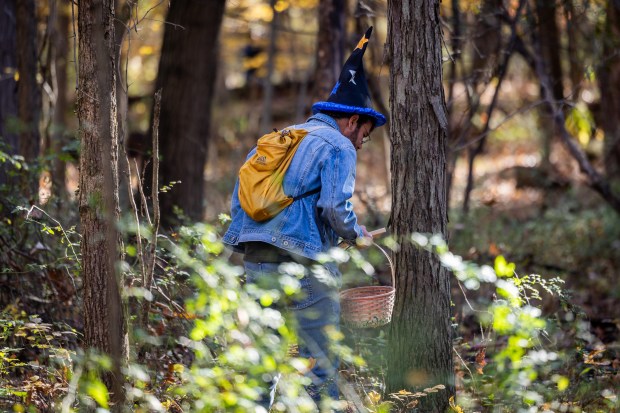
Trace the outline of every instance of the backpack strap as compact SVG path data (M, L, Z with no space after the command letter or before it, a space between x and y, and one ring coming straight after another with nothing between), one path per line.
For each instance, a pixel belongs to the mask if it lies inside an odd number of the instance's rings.
M321 187L319 187L317 188L302 194L295 197L293 197L293 202L307 197L315 194L320 192L321 191Z
M318 193L321 191L321 187L319 187L314 189L294 197L293 198L293 202L310 196ZM308 134L309 134L319 129L325 128L329 128L329 126L323 125L319 125L317 126L306 128L302 128L308 132ZM298 125L295 125L291 128L297 128Z

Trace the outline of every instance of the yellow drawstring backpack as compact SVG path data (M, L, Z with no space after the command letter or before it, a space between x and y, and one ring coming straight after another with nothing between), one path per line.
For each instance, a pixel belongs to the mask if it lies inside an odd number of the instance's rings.
M259 222L271 219L294 201L319 192L321 187L295 197L288 196L283 192L282 184L285 174L301 142L307 134L324 126L319 126L305 129L298 129L290 128L272 132L262 136L258 141L256 153L243 164L239 172L239 187L238 194L241 207L252 219Z

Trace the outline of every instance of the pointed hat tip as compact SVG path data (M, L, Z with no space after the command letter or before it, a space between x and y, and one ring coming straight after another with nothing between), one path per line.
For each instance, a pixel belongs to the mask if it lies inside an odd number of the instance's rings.
M362 55L365 50L366 46L368 42L374 26L370 26L367 30L363 37L361 38L356 47L354 50L362 49Z

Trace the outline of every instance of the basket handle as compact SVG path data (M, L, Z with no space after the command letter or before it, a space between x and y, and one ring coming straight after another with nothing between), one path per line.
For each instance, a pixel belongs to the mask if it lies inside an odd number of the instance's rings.
M381 251L386 258L389 264L390 270L391 271L392 287L396 288L395 287L395 271L393 263L388 253L381 247L373 241L372 244L373 245Z
M386 233L386 228L384 227L369 232L369 234L373 236L373 237L379 235Z

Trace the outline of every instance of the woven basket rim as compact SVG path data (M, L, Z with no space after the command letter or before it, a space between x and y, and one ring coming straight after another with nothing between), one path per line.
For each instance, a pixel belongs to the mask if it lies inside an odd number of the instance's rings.
M391 286L365 286L361 287L357 287L344 290L340 292L341 299L356 300L360 301L365 300L375 300L379 298L383 298L395 294L395 288ZM365 291L370 291L375 290L373 291L381 290L386 291L379 294L376 294L363 297L358 296L352 297L349 295L354 292Z

